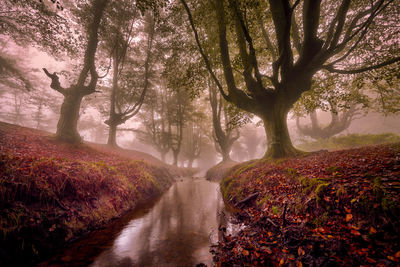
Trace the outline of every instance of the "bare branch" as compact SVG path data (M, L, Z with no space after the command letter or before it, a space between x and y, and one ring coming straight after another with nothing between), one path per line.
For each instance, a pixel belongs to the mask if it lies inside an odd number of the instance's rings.
M204 52L201 45L198 34L197 30L195 27L192 15L190 10L185 0L180 0L183 5L186 11L192 29L194 33L196 42L200 53L205 63L207 69L211 76L213 80L216 84L220 92L227 101L229 101L229 95L227 95L224 91L222 86L215 74L212 68L208 58Z
M0 56L0 73L2 74L6 73L18 78L20 81L24 83L25 87L25 89L29 92L32 87L32 86L29 80L25 78L25 74L24 76L20 69L11 62L5 58L4 58Z
M379 64L374 65L357 69L349 70L344 70L336 69L331 65L326 65L321 68L323 68L332 73L347 74L353 74L360 73L383 67L400 61L400 57L395 57L395 58L388 60Z
M330 29L329 27L326 43L325 42L326 47L331 47L336 46L340 36L343 30L344 25L347 13L349 9L350 4L350 0L343 0L341 6L340 6L334 19L331 24ZM334 26L337 21L337 25L335 31L334 30Z
M252 39L249 33L245 24L242 16L237 4L237 0L231 0L229 1L231 5L232 6L233 6L236 16L236 17L240 24L241 28L249 47L250 55L250 61L254 70L254 71L258 86L253 86L256 88L252 88L254 87L252 86L247 89L252 89L256 93L262 89L262 83L261 74L260 74L256 55ZM237 35L240 36L240 34Z
M291 24L291 35L293 39L294 46L299 54L301 51L301 43L298 26L296 20L295 16L292 13Z
M271 54L273 61L276 61L276 57L277 57L276 53L276 49L272 43L268 34L266 31L263 20L262 19L260 14L257 14L257 19L259 26L260 27L265 41L268 49L271 53Z
M49 73L47 69L46 68L42 68L45 73L52 81L50 87L55 90L64 95L66 95L67 92L65 88L62 87L59 81L59 77L57 75L55 71L53 74Z

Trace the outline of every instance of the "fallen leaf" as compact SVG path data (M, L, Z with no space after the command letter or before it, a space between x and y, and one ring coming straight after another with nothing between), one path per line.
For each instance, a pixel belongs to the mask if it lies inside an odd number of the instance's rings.
M348 222L352 220L353 216L352 214L346 214L346 222Z
M301 245L298 249L298 255L301 256L305 254L305 252L302 248Z
M358 236L359 236L362 234L358 231L353 229L351 229L351 234Z
M373 227L371 226L369 230L370 235L371 234L373 234L377 233L377 230ZM399 252L400 254L400 251Z
M366 260L370 263L376 263L376 260L372 259L373 258L366 257Z
M243 250L242 253L244 256L248 256L249 255L249 251L247 250Z

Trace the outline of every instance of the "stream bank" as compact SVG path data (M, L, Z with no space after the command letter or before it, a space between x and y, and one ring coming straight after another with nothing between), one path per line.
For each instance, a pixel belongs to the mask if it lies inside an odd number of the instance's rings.
M105 152L103 146L92 144L70 145L55 141L51 134L45 132L0 122L0 227L1 231L0 246L0 266L27 266L49 257L55 250L95 229L103 227L113 220L166 191L173 183L174 175L184 174L186 172L170 168L156 159L139 152L117 149Z
M219 225L226 225L228 234L233 231L228 221L229 213L225 210L218 184L198 177L189 177L187 178L179 178L167 191L154 201L148 203L114 222L103 230L93 232L87 237L71 245L50 260L39 265L44 266L54 265L61 266L91 266L95 267L112 266L193 266L201 263L213 267L212 255L209 250L211 245L216 243L220 236Z
M230 236L218 244L213 251L217 265L288 266L358 266L362 265L391 266L399 266L400 256L400 144L364 147L348 150L314 153L304 157L273 160L258 160L242 164L221 181L221 189L225 203L239 210L236 216L237 221L244 224L243 229L236 234Z

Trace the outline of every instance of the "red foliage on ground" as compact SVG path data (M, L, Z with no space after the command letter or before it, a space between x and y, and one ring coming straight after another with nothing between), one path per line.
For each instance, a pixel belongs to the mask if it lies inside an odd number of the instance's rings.
M274 161L263 160L250 162L242 165L222 181L221 186L226 201L239 210L235 220L245 224L244 228L236 234L225 236L224 240L213 248L217 265L225 264L278 265L300 266L304 265L319 266L343 265L348 266L370 265L395 266L400 263L400 144L393 145L370 147L332 152L315 153L305 157Z
M75 238L92 229L102 226L114 218L118 217L147 199L166 190L172 182L173 178L170 169L166 165L149 155L139 152L116 149L109 149L101 145L91 144L71 145L58 142L48 133L0 122L0 230L3 237L0 241L0 246L9 248L0 252L0 266L3 259L10 260L18 260L17 254L29 258L40 258L65 242ZM146 162L140 159L144 159L153 163Z

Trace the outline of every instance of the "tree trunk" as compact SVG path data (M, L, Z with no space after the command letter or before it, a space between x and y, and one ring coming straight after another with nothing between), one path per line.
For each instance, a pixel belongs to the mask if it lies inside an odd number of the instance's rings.
M287 115L288 111L283 111L277 108L271 108L263 117L264 126L266 134L268 148L264 158L278 158L294 156L301 154L301 151L297 150L292 144L289 134L287 124Z
M161 160L161 161L165 163L165 155L168 153L160 152Z
M191 157L188 161L188 165L187 166L188 168L192 168L194 159L192 158Z
M57 126L56 139L64 142L73 143L81 143L82 139L77 130L77 126L79 117L79 112L81 103L83 96L78 90L69 90L65 96L61 108L60 117Z
M223 158L222 161L225 162L232 161L230 157L231 147L228 148L224 146L223 148L221 145L221 153Z
M113 147L117 147L118 146L116 142L117 125L116 123L112 123L112 119L110 118L109 131L108 139L107 144L108 145Z
M177 168L178 161L178 157L179 151L177 150L173 150L173 166L176 166Z

